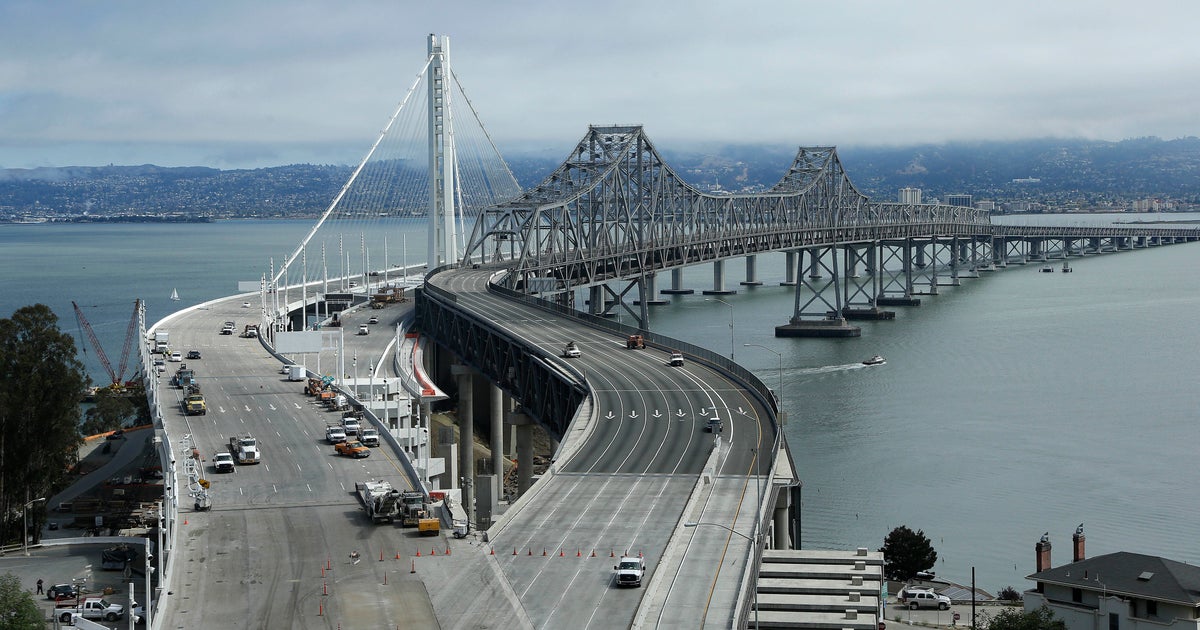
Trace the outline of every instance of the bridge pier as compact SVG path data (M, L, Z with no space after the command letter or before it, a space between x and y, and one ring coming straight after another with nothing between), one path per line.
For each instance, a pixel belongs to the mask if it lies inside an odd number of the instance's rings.
M669 300L662 299L658 297L659 292L657 288L657 273L652 272L645 275L644 286L644 295L634 302L635 305L640 305L643 298L648 305L665 305L670 303Z
M685 289L683 286L683 268L676 268L671 270L671 288L661 290L661 294L693 294L695 290L689 289Z
M746 271L745 280L739 284L746 286L758 286L762 285L762 282L758 280L756 261L757 256L753 255L745 257Z
M878 247L880 260L878 265L881 276L881 281L875 304L879 306L920 306L920 298L913 298L913 266L912 262L913 242L910 238L897 242L881 242ZM900 269L890 268L888 263L899 264Z
M785 279L780 284L780 286L796 286L796 281L797 265L796 261L797 251L789 251L785 253Z
M524 413L515 411L507 415L509 424L514 427L516 436L517 486L517 494L518 498L526 493L532 484L533 452L532 429L532 419Z
M503 496L504 462L503 454L504 430L504 393L496 384L490 384L490 416L491 422L490 443L493 478L491 497L490 514L496 514L498 505Z
M859 278L855 268L858 262L872 256L877 245L873 242L865 245L845 245L845 278L842 284L844 292L844 305L842 315L848 320L893 320L896 312L881 310L876 303L876 296L878 292L878 276L873 267L868 270L868 278L866 282L853 282L848 278Z
M475 475L474 456L474 439L473 376L474 370L466 365L456 364L451 366L451 372L457 378L458 394L459 446L459 470L460 480L454 480L462 490L462 502L470 523L475 523L474 479Z
M714 282L713 289L701 291L703 295L731 295L737 292L734 290L729 290L725 288L725 260L719 260L713 262Z
M848 324L843 314L842 291L839 280L837 253L839 247L831 245L806 249L810 256L810 275L795 290L795 306L793 315L787 324L775 327L775 337L856 337L861 335L861 328ZM808 289L812 294L806 302L801 302L801 289ZM829 274L829 280L819 283L814 281L822 279L821 270ZM834 301L830 302L825 291L832 292ZM827 253L830 261L829 265L824 263L824 258ZM798 263L803 266L803 255Z

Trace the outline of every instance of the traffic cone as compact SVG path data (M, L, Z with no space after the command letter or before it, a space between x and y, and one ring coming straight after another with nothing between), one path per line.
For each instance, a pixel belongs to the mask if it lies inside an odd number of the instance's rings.
M558 557L564 557L564 553L561 547L560 550L560 556Z
M384 579L383 584L386 585L387 585L387 575L386 570L384 574Z
M318 616L323 616L323 604L321 604L320 603L319 608Z
M323 595L328 595L327 583L324 579L323 582Z
M490 553L488 554L493 556L495 555L494 548L490 548ZM514 549L514 556L515 554L515 547Z
M321 568L321 575L323 579L325 576L325 569L323 565Z
M542 556L546 556L547 554L547 552L545 548L543 548L543 552Z
M611 547L610 550L610 558L611 558L615 557L615 553L613 549Z
M432 547L434 548L431 548L431 554L429 555L436 556L437 554L436 547Z
M381 563L384 559L382 550L381 550L379 558L379 560Z
M517 555L517 550L514 546L512 555Z
M644 556L640 550L639 551L638 557L641 558Z
M582 557L581 554L581 552L578 548L577 550L577 558Z
M528 548L528 556L532 556L532 549L530 548Z
M594 548L593 547L590 558L591 557L593 558L596 557L596 556Z
M416 557L421 557L421 554L419 548L417 550Z
M397 551L395 555L395 560L397 560L401 559L400 553Z
M182 524L187 525L188 523L188 521L185 517L184 523Z
M412 559L411 562L412 563L411 566L410 573L415 573L415 559Z
M451 555L451 549L449 545L447 544L445 555Z

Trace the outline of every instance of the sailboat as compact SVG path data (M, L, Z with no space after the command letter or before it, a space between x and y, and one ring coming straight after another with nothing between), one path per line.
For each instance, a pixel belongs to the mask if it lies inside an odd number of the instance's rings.
M180 298L176 289L174 288L173 288L170 296L170 300L173 301L180 301Z

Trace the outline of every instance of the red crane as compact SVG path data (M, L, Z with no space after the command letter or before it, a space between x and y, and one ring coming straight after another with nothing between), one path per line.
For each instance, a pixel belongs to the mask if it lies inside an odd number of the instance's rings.
M137 329L138 316L140 309L140 299L134 301L133 313L128 326L118 370L114 370L90 324L78 305L72 301L78 325L85 332L101 363L112 381L112 388L119 389L123 387L124 374L127 367L133 338ZM86 354L86 346L82 349Z

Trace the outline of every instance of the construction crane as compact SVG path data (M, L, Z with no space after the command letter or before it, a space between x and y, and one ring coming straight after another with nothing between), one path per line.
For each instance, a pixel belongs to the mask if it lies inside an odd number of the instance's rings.
M133 313L128 326L118 370L114 370L104 351L89 322L76 302L72 301L73 306L79 328L85 332L101 363L112 381L111 389L119 390L124 388L124 374L127 367L132 343L137 327L141 304L139 299L134 301ZM82 349L86 354L86 345Z

